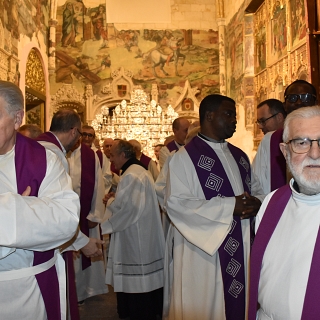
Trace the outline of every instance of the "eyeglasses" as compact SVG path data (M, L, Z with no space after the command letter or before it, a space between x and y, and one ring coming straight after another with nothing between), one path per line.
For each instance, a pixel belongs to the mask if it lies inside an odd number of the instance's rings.
M298 101L299 97L301 101L301 102L306 103L312 102L316 99L316 95L308 93L304 94L287 94L289 95L285 96L285 100L289 101L290 103L294 103Z
M83 132L82 135L83 137L87 137L92 138L94 137L94 134Z
M293 139L288 141L289 142L285 142L286 144L290 144L293 152L299 154L301 154L308 153L311 148L313 142L316 141L318 145L319 149L320 147L320 139L299 138L298 138L297 139Z
M265 126L267 120L268 120L276 116L278 113L274 114L266 119L260 119L256 121L256 124L263 126Z

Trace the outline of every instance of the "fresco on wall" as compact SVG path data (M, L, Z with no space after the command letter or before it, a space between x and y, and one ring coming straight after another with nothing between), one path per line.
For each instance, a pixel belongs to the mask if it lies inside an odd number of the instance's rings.
M56 30L56 69L55 76L49 80L54 93L63 83L73 84L82 91L84 84L93 84L93 93L99 96L103 96L102 89L112 81L111 73L121 67L131 72L134 85L141 85L145 91L150 92L152 84L156 83L160 89L160 103L167 104L178 96L178 90L188 79L192 87L198 87L203 97L211 93L219 93L219 67L218 32L213 30L206 31L190 30L153 30L149 29L137 30L118 30L111 24L106 25L105 16L105 6L101 5L91 8L86 8L84 3L75 1L66 1L62 6L58 6L57 16L58 24Z
M239 10L237 14L232 18L230 22L226 28L226 53L227 57L226 61L227 73L227 95L234 99L237 103L241 103L244 97L241 89L244 72L244 68L243 63L244 59L243 55L244 29L244 11L242 6ZM248 47L250 50L250 45Z
M47 43L48 28L49 2L48 0L0 0L0 17L3 27L8 32L5 41L6 51L12 47L13 53L17 55L17 44L21 34L32 38L33 35L40 36L44 39L44 43Z
M291 11L290 9L291 19L291 27L292 45L293 47L297 45L303 40L305 39L306 33L305 9L304 0L290 0L290 5Z
M255 34L255 73L259 73L260 72L266 68L266 28L265 26L262 22L258 27L258 29Z
M280 1L276 1L276 2L273 8L273 12L272 17L270 22L270 26L271 30L270 35L269 59L270 59L269 64L275 62L287 54L287 28L286 9L286 5L280 5Z

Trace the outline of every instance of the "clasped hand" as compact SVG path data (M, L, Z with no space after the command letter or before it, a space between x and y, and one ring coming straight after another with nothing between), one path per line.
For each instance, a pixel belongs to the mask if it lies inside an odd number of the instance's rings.
M236 200L236 202L233 214L241 217L239 218L241 219L246 219L255 216L258 212L261 205L261 201L257 198L248 194L249 193L245 192L239 196L235 196Z

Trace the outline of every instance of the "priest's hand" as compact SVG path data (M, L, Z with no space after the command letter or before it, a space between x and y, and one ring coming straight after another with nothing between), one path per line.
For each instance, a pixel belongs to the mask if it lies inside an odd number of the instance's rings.
M31 188L29 185L24 192L23 191L22 196L29 196L31 193Z
M81 250L84 255L89 258L93 257L97 257L102 255L102 252L101 245L105 243L106 242L99 239L93 238L89 238L89 241Z
M108 200L113 197L115 197L115 193L114 192L110 192L104 196L103 201L104 204L107 204Z
M244 194L234 197L236 198L236 202L234 210L234 215L240 216L240 219L247 219L256 215L258 212L261 205L261 201L255 197L251 196L246 192L242 193Z

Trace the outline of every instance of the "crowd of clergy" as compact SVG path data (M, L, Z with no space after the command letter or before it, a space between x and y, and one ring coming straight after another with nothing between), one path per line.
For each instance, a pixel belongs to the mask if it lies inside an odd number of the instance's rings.
M303 80L297 80L287 86L283 101L268 98L257 106L257 124L264 135L252 163L242 150L228 142L237 129L236 101L223 95L213 94L202 99L199 110L199 121L192 123L180 116L172 124L173 133L164 143L154 146L154 159L144 154L140 141L105 138L101 146L92 127L81 123L80 116L72 109L60 109L53 116L49 131L43 132L35 125L22 125L24 114L24 98L20 88L9 82L0 80L0 319L79 320L79 310L87 298L108 292L108 285L112 286L117 296L117 311L120 319L145 320L167 319L186 320L267 320L320 319L320 108L317 104L317 92L313 85Z

